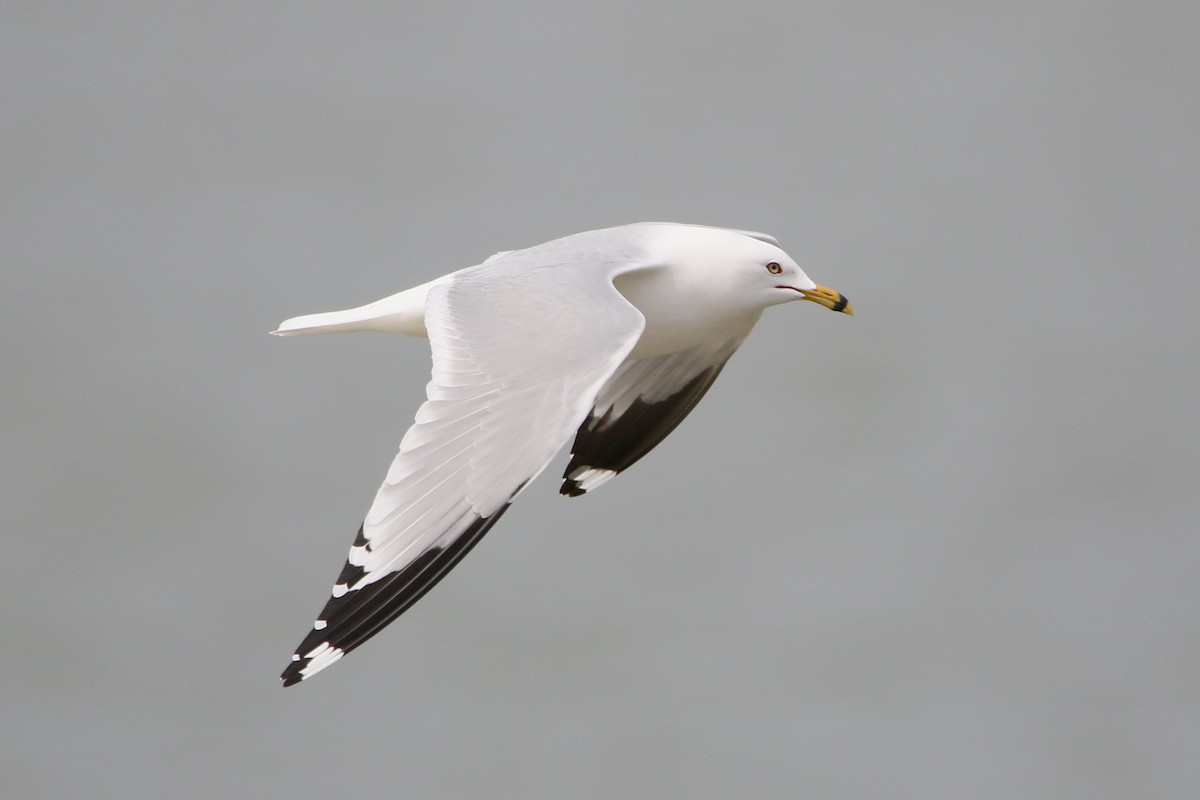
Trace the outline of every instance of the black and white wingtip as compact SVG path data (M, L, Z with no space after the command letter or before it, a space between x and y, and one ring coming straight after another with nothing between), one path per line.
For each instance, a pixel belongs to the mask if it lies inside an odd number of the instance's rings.
M311 630L291 657L291 662L280 676L285 687L298 683L314 675L342 658L349 648L337 646L334 642L334 631L327 633L328 623L326 619L320 618L315 621ZM345 596L349 590L348 585L339 579L339 583L334 586L330 602ZM323 616L330 610L327 604L326 610L322 612Z
M610 395L606 404L598 403L579 427L571 449L571 458L564 473L560 494L572 497L581 496L601 486L636 462L652 449L676 427L703 396L721 372L727 354L718 358L710 354L697 363L688 360L688 352L634 363L612 380L613 388L604 390ZM638 394L622 406L614 406L615 400L634 393L647 380L660 392L654 395Z
M361 566L371 548L361 528L329 599L312 629L293 654L291 662L281 675L284 687L304 681L340 660L343 656L369 639L408 609L437 583L461 560L499 519L510 505L506 504L487 517L466 514L455 534L439 546L430 547L399 571L370 574Z
M565 477L559 493L571 497L580 496L599 487L614 477L619 473L615 470L599 468L582 465L569 471Z
M292 657L292 662L281 675L284 687L291 686L304 680L338 661L345 655L345 651L332 645L328 642L323 642L305 654L295 653Z

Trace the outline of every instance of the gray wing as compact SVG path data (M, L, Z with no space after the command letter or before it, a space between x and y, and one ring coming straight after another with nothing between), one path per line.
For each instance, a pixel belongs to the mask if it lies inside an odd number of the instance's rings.
M622 365L600 391L595 404L576 434L560 493L575 497L595 489L639 460L667 436L696 405L716 379L729 358L749 333L749 329L726 341L655 357L629 361Z
M580 265L555 263L553 255L532 250L494 260L431 289L425 306L433 358L433 375L427 389L428 399L419 409L356 538L326 606L282 675L285 686L313 676L371 637L407 609L445 575L496 522L514 497L542 470L584 418L602 386L634 346L644 327L644 317L616 291L612 280L623 265L579 258Z

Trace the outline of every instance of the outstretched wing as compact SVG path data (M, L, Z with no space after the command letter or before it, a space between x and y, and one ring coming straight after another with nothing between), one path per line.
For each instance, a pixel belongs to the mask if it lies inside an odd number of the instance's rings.
M599 390L634 346L644 326L644 317L615 290L612 277L633 265L615 255L591 254L564 262L555 248L544 246L496 258L430 290L426 303L426 321L433 355L433 375L427 389L428 399L420 408L354 542L328 603L282 675L286 686L313 676L371 637L409 607L446 574L497 521L515 495L542 470L585 417Z
M652 449L675 428L700 400L718 376L729 358L749 333L749 329L713 346L703 345L656 357L632 360L624 363L600 390L594 406L578 430L571 449L572 457L565 471L560 493L574 497L593 490L633 464Z

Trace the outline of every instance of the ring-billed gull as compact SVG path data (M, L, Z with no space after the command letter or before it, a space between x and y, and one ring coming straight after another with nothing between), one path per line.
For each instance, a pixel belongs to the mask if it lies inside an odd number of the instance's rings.
M840 293L815 284L769 235L746 231L670 223L640 223L572 235L522 250L501 252L481 263L359 308L292 318L282 323L275 334L369 330L400 332L430 339L433 368L426 396L361 526L327 604L281 676L285 687L311 677L381 630L432 588L492 527L515 498L575 434L560 493L575 497L593 490L640 459L673 430L702 397L767 307L801 299L851 315L851 304Z

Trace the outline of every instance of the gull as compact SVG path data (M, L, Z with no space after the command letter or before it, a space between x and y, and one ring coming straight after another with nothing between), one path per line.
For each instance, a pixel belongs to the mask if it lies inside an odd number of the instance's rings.
M370 330L428 337L432 353L432 375L426 395L355 538L326 605L281 675L285 687L312 677L366 641L414 604L457 564L574 435L560 494L576 497L592 491L639 460L675 428L703 396L768 307L802 299L847 315L854 312L843 294L814 283L771 236L750 231L673 223L638 223L570 235L526 249L501 252L480 263L358 308L296 317L282 322L275 335Z

